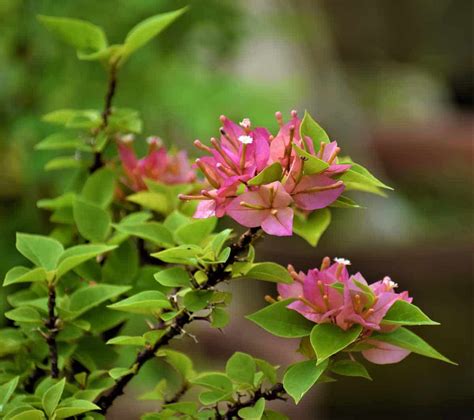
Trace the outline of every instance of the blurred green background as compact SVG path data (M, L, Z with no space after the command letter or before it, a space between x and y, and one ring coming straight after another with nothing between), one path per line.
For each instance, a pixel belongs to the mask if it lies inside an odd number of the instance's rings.
M370 367L374 382L351 379L319 387L296 408L280 406L293 419L338 419L397 418L472 419L472 279L473 118L472 1L468 0L233 0L197 0L193 1L131 0L1 0L0 5L0 168L0 275L21 260L14 248L15 231L49 232L48 215L34 206L39 198L54 196L68 178L67 173L46 173L42 168L52 154L34 151L33 146L53 130L39 118L58 107L101 108L105 91L105 73L96 63L78 62L72 49L54 39L36 20L37 13L86 19L104 27L112 43L119 42L134 24L153 14L191 4L191 10L159 38L135 55L120 73L116 105L139 109L145 122L143 137L157 133L168 143L191 150L192 140L218 134L220 113L239 120L244 117L275 130L274 111L309 110L353 158L371 168L375 174L396 189L387 200L360 195L355 198L368 209L334 211L332 225L316 250L297 239L272 238L259 245L260 256L303 269L317 266L324 255L345 256L372 282L387 274L413 295L416 303L443 325L432 330L425 328L421 334L444 354L460 363L459 368L412 356L398 366ZM243 320L243 315L261 306L266 293L275 294L275 289L251 283L232 285L236 294L233 306L234 320L223 334L199 328L200 345L178 344L193 349L200 367L219 366L235 350L249 351L283 365L295 360L295 344L273 338ZM110 419L136 419L145 408L124 397L111 413Z

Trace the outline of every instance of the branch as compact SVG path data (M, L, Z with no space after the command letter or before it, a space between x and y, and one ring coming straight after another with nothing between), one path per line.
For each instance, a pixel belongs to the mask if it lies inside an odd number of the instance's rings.
M105 415L107 411L112 405L116 398L123 394L126 386L139 372L142 367L146 362L154 357L156 352L162 347L166 345L174 338L182 334L184 326L193 321L192 315L189 311L184 311L179 314L167 328L166 333L161 337L157 341L153 346L148 346L139 353L131 367L132 372L119 378L111 388L104 394L98 398L95 402L101 409L101 414ZM242 235L237 242L231 245L231 251L228 259L225 263L219 264L213 269L208 269L208 281L199 287L200 290L209 289L222 282L230 278L231 274L225 270L236 261L237 257L247 251L251 243L259 236L260 228L251 228Z
M110 67L108 81L108 85L106 95L105 94L104 107L102 113L102 122L100 126L97 131L96 136L102 131L106 130L108 126L109 122L109 118L112 112L112 102L116 91L117 81L117 63L113 63ZM94 161L89 170L90 173L93 173L104 165L101 152L95 152L94 157Z
M55 314L56 296L55 286L51 283L48 287L48 318L45 322L45 327L49 330L44 336L49 348L50 359L51 367L51 378L59 378L58 355L56 337L59 331L57 326L59 319Z
M236 402L230 405L228 405L227 410L223 415L219 413L217 409L217 419L223 419L230 420L234 418L240 418L238 415L238 411L243 408L248 407L255 405L260 398L263 398L268 401L279 399L285 400L286 393L283 387L283 383L277 383L269 389L265 391L260 390L262 389L257 390L253 396L249 399L243 402L241 401Z

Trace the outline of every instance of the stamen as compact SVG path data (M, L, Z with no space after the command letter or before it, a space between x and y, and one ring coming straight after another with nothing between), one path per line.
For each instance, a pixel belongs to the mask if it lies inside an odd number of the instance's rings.
M222 126L220 129L221 136L222 134L228 141L230 145L231 145L235 152L238 152L238 146L235 142L234 139L232 139L224 129Z
M197 165L203 173L206 178L209 182L214 188L219 188L220 184L218 180L214 178L213 173L212 175L206 166L200 159L196 159L196 161L195 161Z
M210 199L215 199L217 195L215 191L213 191L201 190L201 194L205 197L209 198Z
M299 194L305 193L309 193L325 191L329 190L336 189L343 185L343 181L337 181L336 183L325 186L318 186L312 187L306 190L299 192Z
M230 169L218 162L216 165L216 168L227 175L228 176L233 176L236 174L230 170Z
M177 198L183 201L198 200L204 200L209 199L205 196L203 195L193 195L179 194Z
M345 266L345 264L341 263L339 263L336 270L336 278L340 279L342 272Z
M195 146L197 148L201 150L212 154L212 150L207 146L203 144L200 140L196 139L193 143Z
M276 301L272 296L268 295L267 294L264 298L265 301L271 304L276 303Z
M341 150L339 147L336 147L331 155L328 160L327 163L330 164L334 161Z
M325 151L326 143L322 141L320 144L320 149L317 156L321 159L323 159L324 151Z
M304 283L304 281L291 264L289 264L287 268L290 275L293 279L294 280L302 284Z
M365 320L366 319L372 315L375 311L373 308L370 308L362 314L362 316Z
M278 212L278 211L277 209L273 209L270 211L271 215L276 216Z
M128 144L133 142L135 138L136 137L132 134L128 134L123 136L122 136L118 139L123 143Z
M329 305L329 301L327 293L326 295L325 293L322 297L326 308L324 309L329 310L330 306Z
M355 312L360 312L361 308L361 298L359 294L356 294L354 297L355 302L354 303L354 308Z
M239 170L232 160L230 158L223 150L217 139L213 138L210 139L211 143L222 157L224 160L237 175L239 172Z
M155 145L159 147L160 147L164 144L163 143L160 137L155 136L151 136L146 139L146 141L151 147L151 145Z
M324 285L322 281L320 280L318 280L317 283L317 285L321 294L321 295L325 295Z
M255 210L265 210L268 209L264 206L260 205L256 205L248 203L244 201L239 202L240 206Z
M282 113L279 111L275 113L275 117L279 126L282 127L283 125L283 120Z
M327 269L330 265L330 258L327 256L323 258L320 270L322 271L323 270Z
M306 305L313 309L314 311L318 313L322 313L326 311L325 310L319 307L308 300L303 296L301 295L297 298Z
M269 137L268 138L270 143L274 140L274 136L273 135L269 135Z
M296 110L292 110L291 112L291 116L294 118L297 118L297 112Z

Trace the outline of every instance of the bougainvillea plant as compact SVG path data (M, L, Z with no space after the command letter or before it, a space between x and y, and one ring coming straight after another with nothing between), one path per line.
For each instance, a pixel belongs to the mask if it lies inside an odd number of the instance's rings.
M43 120L58 126L58 131L37 144L38 150L62 150L64 154L48 162L45 169L74 171L70 187L56 198L39 200L38 207L50 211L54 228L48 236L18 232L15 246L25 258L25 265L11 268L4 280L11 309L4 314L9 324L0 330L0 416L10 420L79 418L102 419L151 359L160 369L153 386L142 398L156 401L156 410L141 417L145 419L285 419L284 415L267 408L267 401L286 398L297 403L314 385L344 376L370 377L363 362L382 364L397 363L412 353L452 363L409 329L413 325L437 325L412 303L412 297L388 277L370 283L343 258L324 258L320 266L305 272L271 262L255 262L254 242L266 235L287 236L297 234L314 247L330 223L332 207L358 207L345 193L356 190L383 195L384 185L367 170L349 159L307 112L302 119L292 110L287 123L280 112L275 115L280 129L274 134L243 117L238 124L222 115L219 135L207 144L194 141L202 156L191 164L185 151L168 151L159 137L149 137L146 156L138 158L133 144L141 142L142 122L137 111L113 106L119 72L129 57L185 12L180 10L148 18L132 29L122 44L109 45L102 29L90 23L73 19L42 16L38 18L50 32L75 47L80 60L96 60L107 70L108 82L103 110L64 109L48 113ZM271 362L237 351L221 371L197 372L189 355L173 349L174 340L191 338L186 326L197 321L208 321L210 328L226 329L231 293L219 289L220 284L244 278L278 283L274 296L266 296L267 305L243 322L254 322L271 335L300 341L298 363L279 368ZM217 219L227 216L248 229L239 235L233 229L217 229ZM134 357L130 364L125 362L124 354ZM195 402L188 395L198 395Z

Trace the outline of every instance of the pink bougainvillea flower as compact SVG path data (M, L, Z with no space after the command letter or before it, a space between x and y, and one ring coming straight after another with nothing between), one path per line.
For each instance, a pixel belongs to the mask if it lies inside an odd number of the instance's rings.
M196 167L200 169L209 185L198 195L193 196L185 195L179 197L184 200L201 200L194 217L201 218L228 215L244 226L251 227L261 226L265 232L280 236L292 234L293 214L294 209L306 212L324 208L335 202L345 189L343 181L332 178L347 170L351 165L338 165L337 156L340 150L336 142L322 143L317 154L311 137L301 138L300 131L301 122L296 111L292 111L290 121L284 124L281 112L277 112L276 116L280 129L274 138L267 129L258 127L253 128L250 120L246 117L238 124L224 116L220 118L222 125L219 139L211 138L209 147L197 140L193 143L207 155L196 160ZM328 163L329 167L319 173L307 175L304 171L305 159L297 154L294 146L304 149L308 153ZM270 184L278 182L278 195L271 198L268 194ZM256 181L250 181L272 166L271 170ZM285 204L279 202L280 196Z
M261 226L264 231L270 234L278 236L288 236L292 234L293 210L289 207L292 202L291 196L285 190L280 182L277 181L270 184L260 186L256 191L247 191L234 199L227 208L227 214L242 225L248 227L256 227Z
M309 270L306 275L301 272L297 274L291 265L289 271L294 281L291 285L278 285L278 292L282 298L294 297L298 299L287 307L295 310L311 321L319 323L331 322L335 316L339 313L343 305L343 297L339 291L331 285L337 282L343 282L347 281L348 275L346 267L344 263L340 262L330 265L330 261L327 256L323 261L320 269Z
M123 182L134 191L143 190L147 188L144 180L149 179L171 185L176 184L193 182L196 176L190 165L185 151L181 151L174 155L168 154L161 140L157 137L151 137L147 139L149 146L147 155L141 159L137 159L133 146L133 135L127 135L119 138L117 144L120 157L125 175Z
M372 347L362 352L363 356L371 362L381 364L398 362L407 356L410 352L406 350L370 337L374 331L387 332L383 323L383 319L390 308L397 300L412 301L407 292L396 293L394 289L398 286L388 277L369 285L360 273L350 276L346 268L351 264L348 260L341 258L335 258L335 263L331 265L330 259L325 256L320 269L309 270L306 274L302 272L297 273L291 265L287 268L294 281L290 284L281 284L277 286L280 297L284 299L291 298L296 299L287 307L298 312L308 319L316 323L334 323L344 330L348 330L355 324L361 325L363 329L359 339L363 343ZM390 326L388 330L393 330L394 326Z

